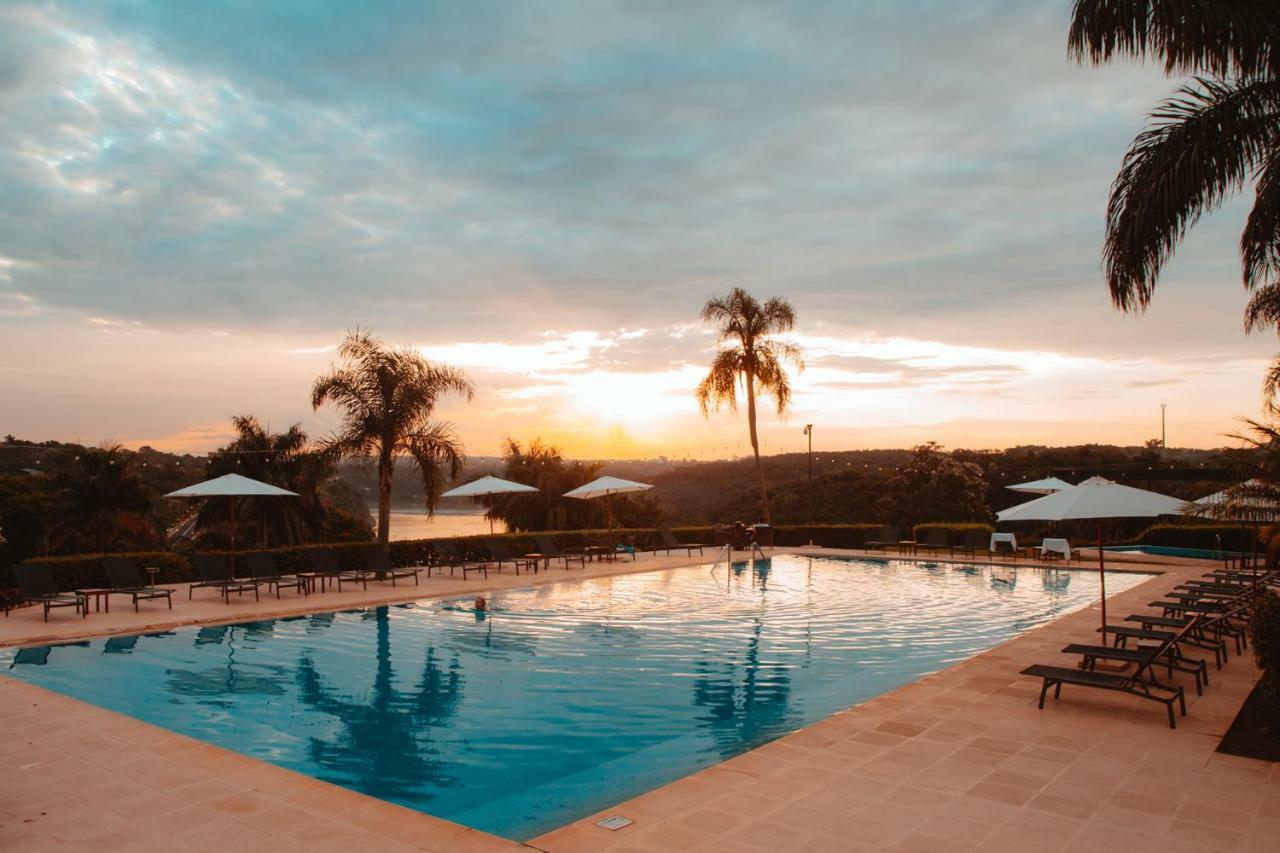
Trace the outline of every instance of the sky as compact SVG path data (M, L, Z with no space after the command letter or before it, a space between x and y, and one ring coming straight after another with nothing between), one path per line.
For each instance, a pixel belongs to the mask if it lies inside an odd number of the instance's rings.
M301 2L102 1L0 4L0 434L200 452L226 442L233 414L326 435L337 413L310 409L309 385L333 363L335 344L355 326L467 370L478 388L474 400L446 399L440 409L473 454L496 454L505 438L550 440L571 456L718 458L748 453L742 414L700 415L692 392L715 353L716 335L697 319L704 300L737 287L791 301L806 362L787 417L761 411L763 452L800 451L812 422L816 449L900 447L931 440L953 447L1141 441L1160 435L1160 404L1166 403L1169 446L1224 446L1242 416L1258 417L1261 373L1278 348L1270 336L1244 336L1238 243L1249 199L1240 197L1198 224L1167 269L1148 312L1125 316L1111 307L1099 263L1108 186L1148 110L1178 84L1137 62L1086 68L1066 56L1069 2L912 0L786 4L743 2Z

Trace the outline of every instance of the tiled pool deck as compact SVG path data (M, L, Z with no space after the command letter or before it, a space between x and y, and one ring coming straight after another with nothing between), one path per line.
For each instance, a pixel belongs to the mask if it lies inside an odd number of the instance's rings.
M1066 688L1062 699L1037 711L1038 681L1017 675L1026 664L1062 660L1061 647L1096 636L1097 610L1086 608L975 657L754 750L535 839L525 847L560 853L575 851L985 850L989 851L1280 850L1280 765L1216 754L1217 743L1257 679L1251 656L1232 656L1224 671L1212 670L1206 696L1188 695L1188 716L1171 732L1162 707L1125 696ZM0 850L387 850L468 851L511 849L522 846L311 779L21 682L0 678ZM423 585L328 594L318 598L222 602L207 591L203 601L176 597L173 613L153 605L137 615L124 606L81 620L62 611L43 624L37 610L18 611L0 622L0 645L31 644L200 623L223 622L474 592L584 576L558 569L535 576L424 580ZM1161 560L1161 576L1108 600L1113 619L1143 609L1158 593L1210 567L1197 561ZM708 560L647 556L634 563L591 565L587 576L674 567ZM616 833L593 826L600 817L619 814L635 822Z

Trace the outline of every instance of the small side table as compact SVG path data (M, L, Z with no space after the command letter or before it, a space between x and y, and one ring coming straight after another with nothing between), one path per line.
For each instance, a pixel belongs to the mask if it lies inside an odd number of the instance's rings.
M148 586L155 587L157 579L160 570L159 567L150 566L144 567L144 571L148 574Z
M109 613L110 595L113 591L111 588L88 588L84 589L77 589L73 592L85 600L85 608L86 614L89 599L92 598L95 605L95 610Z

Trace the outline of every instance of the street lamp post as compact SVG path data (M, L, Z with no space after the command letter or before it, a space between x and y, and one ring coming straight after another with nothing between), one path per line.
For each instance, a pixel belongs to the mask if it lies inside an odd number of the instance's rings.
M808 439L808 525L813 526L813 480L812 457L812 440L813 424L807 424L804 428L804 433Z

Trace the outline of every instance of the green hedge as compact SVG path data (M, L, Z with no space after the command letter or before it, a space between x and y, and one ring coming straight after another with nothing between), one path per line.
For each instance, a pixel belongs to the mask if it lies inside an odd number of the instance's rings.
M963 544L968 534L973 531L979 531L988 536L995 530L991 524L973 522L955 523L942 523L932 522L919 524L913 527L912 536L917 541L923 541L929 532L933 530L944 530L947 534L947 543L953 545L959 545Z
M1136 544L1158 545L1178 547L1208 549L1212 550L1220 547L1225 550L1249 552L1254 534L1254 530L1228 524L1191 525L1179 524L1157 524L1151 526L1138 537Z

